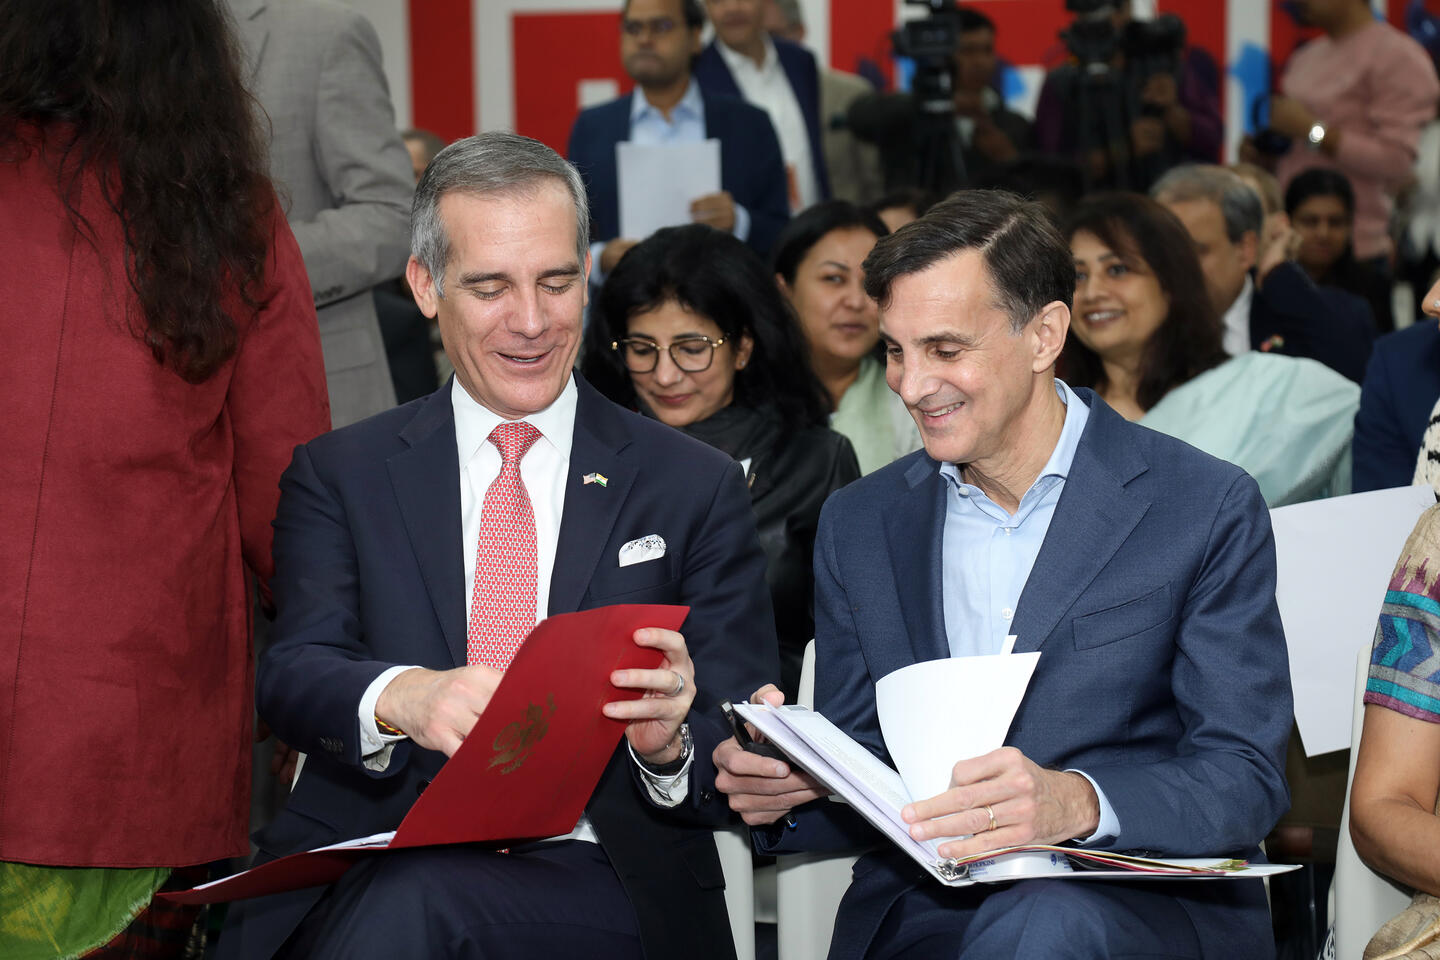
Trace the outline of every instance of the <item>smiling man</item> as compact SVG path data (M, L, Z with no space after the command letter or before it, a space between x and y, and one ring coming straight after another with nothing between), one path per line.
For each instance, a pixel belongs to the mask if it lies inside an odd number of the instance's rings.
M950 789L905 808L915 838L943 840L941 854L959 857L1032 841L1183 856L1258 856L1258 844L1288 805L1282 763L1292 707L1284 639L1274 599L1275 565L1268 515L1255 482L1239 469L1125 420L1089 390L1073 390L1054 376L1069 325L1075 274L1071 253L1041 207L1002 192L961 192L877 244L864 264L867 291L880 305L889 382L919 425L925 448L834 493L822 514L816 549L816 708L880 758L890 759L876 710L875 683L917 661L996 654L1012 633L1017 651L1041 651L1036 672L1002 749L979 757L955 757ZM1159 956L1221 958L1274 956L1265 894L1259 882L1168 884L1039 879L943 889L801 772L740 749L732 739L716 748L717 780L767 852L843 849L870 842L882 847L858 861L831 940L831 958ZM772 826L795 809L794 828Z
M435 157L416 190L408 279L422 312L436 320L456 376L438 392L300 447L284 477L276 531L276 639L260 663L256 696L261 717L309 757L284 810L256 839L262 860L393 829L474 726L523 637L544 616L620 602L690 605L684 631L637 630L635 643L665 652L660 670L616 671L613 685L645 692L641 699L604 704L603 715L626 722L625 734L573 832L499 853L463 848L420 849L367 860L333 885L236 904L221 944L222 957L651 957L684 942L686 955L733 958L719 864L709 830L728 816L714 790L710 751L723 737L717 702L746 694L779 670L761 552L745 485L728 456L611 404L571 371L579 344L588 263L585 195L577 172L549 148L511 133L462 139ZM642 540L664 544L641 562L625 562L628 547Z

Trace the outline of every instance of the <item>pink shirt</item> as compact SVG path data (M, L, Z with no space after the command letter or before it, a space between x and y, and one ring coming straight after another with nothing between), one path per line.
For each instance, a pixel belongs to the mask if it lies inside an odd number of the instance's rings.
M1357 201L1353 244L1356 256L1363 260L1391 252L1388 225L1392 203L1390 192L1411 173L1422 126L1434 116L1440 88L1432 62L1417 42L1388 24L1377 21L1337 41L1322 35L1297 50L1286 67L1280 91L1304 104L1327 128L1343 130L1338 154L1334 158L1299 141L1280 160L1277 173L1283 185L1305 169L1322 166L1338 169L1351 179Z

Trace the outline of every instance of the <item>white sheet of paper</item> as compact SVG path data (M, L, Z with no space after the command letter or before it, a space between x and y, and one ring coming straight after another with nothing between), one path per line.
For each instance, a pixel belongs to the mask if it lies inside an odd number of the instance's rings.
M925 800L948 789L954 763L1001 748L1041 654L1037 652L949 658L913 664L887 675L876 684L876 704L885 743L912 798Z
M1351 740L1351 702L1356 652L1371 642L1390 576L1417 517L1436 500L1430 486L1415 486L1363 493L1276 508L1271 514L1276 544L1278 575L1276 595L1287 641L1297 724L1308 757L1350 747Z
M660 228L691 223L690 204L696 198L717 192L721 189L720 144L716 138L698 142L644 145L621 141L616 144L620 236L641 241Z

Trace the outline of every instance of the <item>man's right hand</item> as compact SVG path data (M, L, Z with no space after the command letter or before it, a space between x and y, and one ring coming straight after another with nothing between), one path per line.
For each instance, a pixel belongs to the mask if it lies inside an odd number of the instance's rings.
M474 665L442 671L417 668L407 670L394 677L381 693L376 704L376 717L401 730L420 747L442 751L447 757L453 755L485 709L500 681L503 672L481 665Z
M739 813L746 825L755 826L770 824L784 816L797 806L829 795L830 791L803 770L794 770L785 762L748 752L732 737L718 745L711 755L717 769L716 787L728 795L730 808ZM780 706L784 701L783 695L774 685L768 684L751 696L750 702Z
M607 275L613 270L625 253L637 244L637 240L622 238L616 238L606 243L602 250L600 261L600 270Z

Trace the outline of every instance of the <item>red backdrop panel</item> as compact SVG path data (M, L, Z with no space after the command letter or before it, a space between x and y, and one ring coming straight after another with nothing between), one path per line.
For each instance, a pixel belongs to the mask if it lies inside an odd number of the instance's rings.
M887 77L891 77L891 33L895 27L894 4L880 0L831 0L830 35L830 64L835 69L855 73L860 58L868 59L881 66Z
M408 0L409 40L411 72L412 119L415 127L431 130L447 141L475 134L475 100L477 87L473 69L471 0Z
M1069 24L1073 15L1065 11L1063 0L985 0L967 4L988 16L996 25L996 53L1009 63L1019 66L1040 64L1053 65L1064 58L1066 52L1057 34Z
M540 140L563 154L572 123L579 111L578 84L580 80L615 79L623 92L631 86L619 57L619 7L615 11L513 15L514 118L516 132Z

